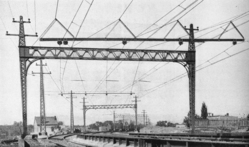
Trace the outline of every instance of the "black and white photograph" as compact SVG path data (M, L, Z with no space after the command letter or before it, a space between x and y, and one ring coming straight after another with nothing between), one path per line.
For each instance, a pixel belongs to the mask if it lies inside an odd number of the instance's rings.
M0 147L138 147L249 147L249 0L243 0L0 0L0 139Z

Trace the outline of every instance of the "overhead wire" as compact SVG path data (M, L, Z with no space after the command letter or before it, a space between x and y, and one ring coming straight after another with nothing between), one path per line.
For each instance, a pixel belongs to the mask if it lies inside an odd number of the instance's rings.
M13 19L14 17L10 4L8 0L8 5L11 12L11 13Z
M170 21L172 21L185 11L197 2L199 0L197 0L193 2L186 7L186 9L184 9L178 13L169 20L164 24L162 25L157 29L150 35L146 38L148 38L152 37L154 35L160 30L166 26L170 23L172 22ZM136 49L144 43L144 41L142 41L136 48L135 46ZM189 13L190 11L186 12ZM191 9L192 12L193 9Z
M232 17L228 19L222 21L216 24L205 28L200 30L199 31L195 33L195 35L201 32L212 28L217 27L221 25L223 25L223 26L227 24L227 23L231 21L238 20L246 16L247 15L249 15L249 14L245 14L249 12L249 11L247 11L243 13ZM195 38L199 38L210 33L212 33L212 32L217 30L221 28L214 28L216 29L212 30L211 31L204 34L200 36L199 36ZM146 48L146 49L160 45L167 43L168 42L161 42L163 43L159 43ZM180 37L178 38L182 38L187 36L189 35L185 35Z
M173 10L172 10L167 13L162 17L154 23L152 24L155 24L160 21L160 20L166 16L171 12L176 8L180 6L178 5L177 7L173 8ZM132 87L131 90L132 90L135 83L135 79L134 79L131 86ZM137 68L137 70L140 64L140 62L138 62ZM167 22L171 23L170 22L173 18L174 20L174 16L171 20L170 18L170 21ZM136 48L142 44L143 42L139 44ZM154 33L148 37L149 38L153 35L154 35ZM150 28L149 26L146 30ZM181 3L180 3L181 5L184 1ZM136 75L137 71L136 71L135 75ZM189 4L191 5L194 3ZM143 30L142 32L144 32ZM185 10L184 9L184 11L185 11ZM179 13L178 12L178 14L179 14ZM158 30L157 29L157 31L158 31ZM141 33L140 32L140 34L141 34ZM135 77L136 77L137 76L135 76ZM136 81L136 83L137 83L137 82ZM128 88L129 88L129 87L128 86ZM123 91L124 91L124 90L123 89Z
M55 14L55 18L57 18L57 14L59 2L59 0L57 0L56 10Z
M119 20L116 20L114 21L101 29L89 36L86 38L90 38L96 34L107 28Z
M36 26L37 22L36 21L36 0L34 0L34 12L35 24L35 33L37 28Z
M119 18L120 20L122 17L128 9L132 3L134 1L132 0L123 12Z
M195 4L198 0L196 0L190 4L186 7L187 8L183 10L178 13L174 16L168 21L159 27L149 31L142 34L140 34L140 36L144 35L150 32L154 32L148 37L146 38L149 38L155 34L160 30L166 26L172 23L176 22L176 20L173 20L176 18L189 8ZM184 16L190 12L189 10ZM193 10L192 8L191 11ZM177 7L179 7L178 5Z
M26 1L26 7L28 19L29 17L30 19L29 14L29 10L27 0ZM29 24L30 26L33 31L35 30L33 28L30 22Z
M186 74L182 74L168 81L163 83L164 84L157 85L159 86L153 87L153 89L157 88L156 89L161 87L161 86L166 84L172 81L175 81L182 78L186 76L188 74L184 73ZM210 60L213 59L218 56L225 52L226 54L226 51L232 47L231 45L230 47L226 49L222 52L218 54L210 59L205 62L207 62L211 64L213 63L210 63ZM219 61L214 63L217 63L221 61L231 57L238 54L243 52L247 50L249 49L247 49L245 50L244 50L240 52L236 53L232 55L229 55L229 57L224 58L220 60L217 60ZM245 23L249 22L249 20L247 21L246 21L236 26L238 27L245 24ZM231 30L235 28L233 28L226 31L227 32ZM149 92L150 93L156 90L151 90L153 91ZM201 69L207 68L205 67ZM201 66L203 64L202 62ZM219 36L218 34L217 36ZM207 67L209 67L208 65Z
M204 1L205 0L201 0L198 4L197 2L197 5L196 5L189 10L183 15L179 18L177 19L179 20L189 13L190 12ZM197 0L197 1L198 1L199 0Z
M134 83L136 78L136 77L139 66L140 62L138 62L138 63L134 77L131 88L131 92L132 92L134 84L136 83Z
M119 91L125 91L128 87L129 89L130 85L126 85L126 86L120 89L123 89ZM236 26L238 27L248 22L249 21L246 21L242 23ZM233 28L226 31L226 32L231 30L235 28ZM143 79L144 78L140 78L139 80L138 78L138 81ZM234 18L239 18L235 16ZM203 36L207 34L207 33L203 35L201 36ZM180 47L179 45L177 49ZM232 20L227 21L229 22ZM216 24L218 25L221 23ZM239 15L237 16L242 16L240 15ZM152 68L153 69L155 66ZM244 12L243 14L245 14ZM219 36L218 34L217 36ZM160 44L162 44L161 42ZM214 25L214 27L215 27L215 26ZM214 36L214 38L215 38L215 37ZM157 45L158 45L158 44L157 43ZM197 45L197 47L198 47L198 46ZM166 62L166 64L167 64L167 63ZM157 65L156 64L156 66L157 66ZM152 74L152 73L151 72L151 74ZM150 75L150 74L149 73L149 75ZM147 77L147 76L146 75L146 77Z
M95 0L92 0L92 1L89 7L88 8L88 9L85 16L84 17L77 32L75 37L77 37L82 26L86 18L87 17L90 10L94 1ZM75 41L73 41L73 43L71 44L74 44ZM72 46L73 46L73 45L72 45Z
M177 8L180 6L178 5L180 5L186 1L187 0L183 0L183 1L172 9L161 17L156 21L144 30L137 35L137 37L138 37L150 28L161 20L165 17L172 12Z
M249 48L243 50L233 54L228 55L228 56L214 62L211 62L209 61L215 58L223 53L225 53L229 48L230 50L231 46L229 47L223 51L219 53L211 58L207 60L203 63L197 66L196 72L206 68L210 66L220 62L224 60L239 54L245 51L249 50ZM155 91L158 89L162 88L163 87L167 84L174 82L187 76L187 73L182 73L184 74L181 74L169 80L158 85L147 90L145 90L149 92L147 92L141 96L140 97L140 98L145 96L146 95ZM204 67L200 68L197 67L201 67L204 63L205 64L208 63L210 64Z
M134 1L132 0L123 12L120 16L118 20L120 20L125 13L128 9L132 3ZM117 25L119 21L115 20L117 21L113 21L115 22L111 23L112 24L115 23L116 22L116 23L112 29L111 29L110 33L109 31L107 35L106 36L106 38L116 26ZM110 72L111 73L107 75L106 78L107 79L111 74L122 62L123 61L119 62L115 68ZM99 87L100 87L103 82L100 81L94 91L94 94L96 92ZM119 44L115 44L114 46L108 47L110 48L118 45L122 43L117 43ZM123 49L124 47L126 45L123 45ZM109 27L110 25L111 24L108 25ZM108 27L103 27L106 28ZM100 32L99 30L98 32Z
M172 20L180 14L186 10L185 8L184 10L179 13L169 20L166 24L171 22L171 20ZM170 12L168 13L155 22L154 24L161 20L161 19L167 15L175 9L176 8L180 6L178 5L177 7L173 8L173 10L172 11L168 11ZM135 76L132 83L131 88L131 92L135 83L135 78L137 73L137 69L135 75ZM155 34L157 32L163 27L165 26L164 24L161 28L160 26L158 30L157 30L152 34L147 38L149 38ZM140 45L144 43L144 41L140 43L136 48L137 49ZM140 63L140 62L139 60L137 67L138 70ZM194 4L196 1L192 3L187 7L187 9L190 5L191 7L193 3ZM181 3L180 3L181 5L184 1Z
M49 75L50 77L57 88L61 93L61 90L58 85L55 81L52 75L50 73ZM47 63L47 67L46 65L45 67L47 71L47 72L51 71L48 64Z
M64 76L67 65L67 61L69 60L66 60L66 61L63 68L63 72L61 74L61 67L60 70L60 74L61 76L60 75L61 87L64 92L65 91L63 82L64 80ZM69 30L75 18L78 13L78 12L82 5L84 1L85 0L82 0L73 18L68 28L66 29ZM55 18L56 18L58 9L58 6L59 0L57 0L57 4ZM69 32L67 31L66 31L63 37L64 39L65 35ZM75 62L77 68L78 70L78 67L76 61ZM83 85L84 90L85 89L84 84ZM56 19L54 19L54 23L55 21ZM81 74L80 77L81 79ZM83 83L83 81L81 82ZM61 61L60 62L61 64ZM79 70L78 71L79 73Z
M78 30L76 34L76 38L77 37L82 25L83 25L84 22L88 14L94 0L92 0L92 1L89 7L88 8L88 9L84 17ZM75 18L78 13L78 12L81 7L83 3L83 0L82 0L80 5L77 10L73 18L73 19L70 24L67 30L69 30L69 29ZM63 72L62 77L62 85L63 83L63 82L65 71L67 64L67 59L66 61ZM79 73L80 74L76 60L75 63ZM75 41L74 40L71 47L73 47ZM66 31L66 34L65 32L63 39L65 36L68 31ZM83 84L83 87L86 91L84 84ZM81 76L81 74L80 77L82 80ZM91 100L90 102L92 103ZM82 82L83 83L83 80Z
M69 30L71 26L74 21L74 20L78 13L84 1L85 0L81 0L81 2L76 12L75 13L73 18L70 24L67 29L68 30ZM68 32L66 31L63 37L64 38Z
M199 0L197 0L187 6L185 10L184 8L184 10L180 12L172 18L166 23L160 27L158 28L160 29L156 30L156 32L155 32L148 37L149 38L152 36L158 31L168 23L171 23L171 20L175 19L177 16L186 10L198 1ZM130 87L129 85L127 86L125 87L127 88L122 88L123 90L121 91L123 91ZM142 44L145 42L141 42L136 48L137 48ZM132 88L134 84L135 84L133 80ZM184 2L184 1L177 6L178 7L180 7L178 6ZM158 22L160 20L162 19L160 19L155 22ZM175 8L177 7L173 8L174 11ZM187 13L190 12L189 10ZM171 12L172 12L172 11L168 11ZM197 5L199 5L198 3ZM193 10L192 8L191 10ZM169 14L168 12L167 14ZM165 18L165 15L164 16ZM139 67L139 64L138 65Z
M75 65L76 63L77 70L79 74L80 78L81 81L85 92L86 92L86 90L82 77L77 63L75 59Z
M8 0L8 4L11 14L11 15L14 20L14 17L11 6ZM17 32L18 30L14 24L14 27Z
M5 24L1 17L0 15L0 17L1 21L5 29L6 32L7 30L6 25ZM12 39L13 38L7 38L10 39L15 48L18 50L18 48Z
M27 15L29 19L29 15L28 6L27 0L26 1L26 5Z
M149 76L163 67L169 64L170 63L165 63L160 65L160 63L159 63L154 66L148 71L141 76L136 80L138 81L134 83L137 83ZM129 88L130 86L131 88L131 84L127 84L127 85L120 89L119 91L122 92ZM181 46L179 44L179 46L174 50L179 50L177 49ZM160 66L157 68L156 68L159 64Z

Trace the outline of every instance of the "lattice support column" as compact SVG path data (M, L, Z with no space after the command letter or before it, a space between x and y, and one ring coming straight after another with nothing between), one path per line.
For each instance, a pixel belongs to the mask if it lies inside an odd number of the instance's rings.
M42 60L40 60L40 120L41 118L40 131L41 133L45 132L46 134L46 120L45 107L45 103L44 92L44 88L43 73L43 67Z
M24 27L24 23L30 23L30 20L26 21L23 21L23 17L21 15L19 21L16 21L13 17L13 22L15 23L19 23L19 34L9 34L7 30L6 35L11 36L18 36L19 38L19 52L20 70L21 90L22 107L23 123L23 129L22 138L24 138L27 134L28 133L27 130L27 73L28 69L33 62L37 60L38 59L29 60L29 58L24 58L21 56L25 55L25 50L24 50L21 48L26 46L25 36L28 36L37 37L37 32L36 35L29 35L25 34Z
M20 70L21 86L22 104L23 122L23 132L22 137L24 137L26 136L28 132L27 131L27 65L27 60L25 59L21 59L20 57ZM24 25L23 17L21 16L20 15L19 28L19 46L26 46L25 36ZM19 54L21 54L21 50L19 48Z
M191 133L194 133L195 127L195 89L196 83L195 85L196 74L195 76L196 68L196 63L195 54L191 54L188 58L190 58L192 62L187 62L188 66L188 70L189 84L189 95L190 113L190 120L191 126L192 128ZM195 30L199 30L193 28L193 24L190 24L189 33L189 40L190 38L188 49L190 51L195 51L194 31Z
M21 87L21 93L22 105L22 109L23 125L23 131L22 138L24 138L27 134L27 68L26 63L27 65L27 60L25 59L20 59L20 71Z

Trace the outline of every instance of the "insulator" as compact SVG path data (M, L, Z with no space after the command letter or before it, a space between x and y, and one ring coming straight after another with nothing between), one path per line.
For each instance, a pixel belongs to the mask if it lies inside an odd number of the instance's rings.
M179 45L182 45L184 43L181 41L179 41Z
M68 43L67 39L66 41L65 39L63 42L64 45L67 45Z
M126 39L125 41L124 39L122 42L123 45L126 45L127 43Z
M233 41L233 45L236 45L238 43L235 41Z
M62 41L57 41L58 45L61 45L62 43Z

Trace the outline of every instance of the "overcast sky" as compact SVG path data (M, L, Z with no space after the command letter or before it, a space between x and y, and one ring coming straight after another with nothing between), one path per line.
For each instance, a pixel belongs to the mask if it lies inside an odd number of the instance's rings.
M248 67L249 57L249 34L248 30L249 26L249 0L218 0L214 1L202 0L186 0L133 0L126 12L122 15L131 1L123 0L94 0L86 17L86 13L92 1L88 0L83 2L74 20L72 20L82 0L59 0L57 12L57 0L0 0L0 7L0 65L1 69L0 76L0 125L11 124L15 121L22 121L21 89L20 84L18 37L6 36L6 31L12 34L19 33L19 23L12 23L12 17L19 21L19 15L23 16L24 20L31 19L31 24L25 24L25 34L32 34L38 33L39 37L56 17L67 29L71 23L69 30L77 37L88 37L104 27L120 18L136 36L151 25L153 26L139 37L163 38L174 25L177 19L185 26L189 27L192 22L195 28L199 27L200 31L195 32L195 37L206 38L217 38L231 21L236 25L245 38L245 42L239 42L234 46L229 42L207 42L203 44L196 43L196 66L203 69L196 72L196 113L200 115L201 105L205 101L209 112L219 115L229 114L233 116L243 117L249 114L249 72ZM159 120L166 120L181 123L189 110L189 99L188 80L186 76L171 83L172 79L187 72L179 63L115 61L89 61L79 60L75 61L63 60L43 60L48 66L43 70L47 72L52 71L51 75L44 75L46 110L47 116L55 116L69 125L70 111L69 95L59 96L60 92L78 91L76 92L94 91L98 87L97 92L120 92L127 85L133 83L134 79L141 80L128 88L123 92L133 92L139 97L138 114L145 110L154 124ZM124 46L119 42L76 42L68 46L109 48L117 44L116 48L184 50L188 50L188 42L179 47L178 42L152 42L148 43L136 42L129 42ZM32 71L39 72L39 68L33 63L28 71L28 124L33 124L35 116L39 116L40 91L39 76L32 76ZM99 95L91 96L87 95L88 104L131 104L134 96L126 95ZM105 29L91 37L106 37L109 32L108 37L133 37L119 22L114 28L115 22ZM112 120L112 110L87 110L87 124L97 121ZM75 124L82 124L82 95L75 95L74 108ZM65 30L56 22L43 37L63 37ZM57 42L39 42L33 37L26 37L26 46L58 46ZM172 31L168 34L167 38L187 38L186 34L180 26L176 25ZM221 38L242 38L230 24L228 30ZM115 110L118 114L129 113L134 114L134 110L130 109ZM156 32L152 30L170 22L172 22ZM110 74L106 82L106 74ZM81 23L85 16L84 21L80 29ZM221 25L216 25L222 22L226 22ZM83 79L83 82L77 81Z

